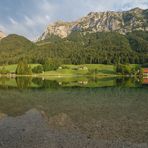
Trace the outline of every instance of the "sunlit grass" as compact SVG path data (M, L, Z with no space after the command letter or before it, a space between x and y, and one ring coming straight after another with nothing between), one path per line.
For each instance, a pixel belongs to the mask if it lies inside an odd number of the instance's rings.
M0 66L0 68L1 70L4 66L5 68L5 69L12 73L14 73L16 71L17 65L18 64L11 64L13 65L8 65ZM40 64L28 64L30 65L32 69Z

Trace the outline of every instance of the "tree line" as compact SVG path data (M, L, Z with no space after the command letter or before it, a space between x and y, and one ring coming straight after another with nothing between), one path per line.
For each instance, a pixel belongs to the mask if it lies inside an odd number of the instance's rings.
M129 33L125 35L122 35L118 33L112 32L104 33L106 32L95 33L91 33L75 32L71 33L68 37L64 39L60 39L59 37L53 37L49 36L49 38L44 41L34 43L22 37L15 35L8 36L8 38L4 38L0 43L0 53L1 57L0 60L0 64L17 64L21 58L25 58L30 63L34 63L43 64L48 59L55 59L63 64L120 64L144 64L148 63L148 32L137 31L135 32Z

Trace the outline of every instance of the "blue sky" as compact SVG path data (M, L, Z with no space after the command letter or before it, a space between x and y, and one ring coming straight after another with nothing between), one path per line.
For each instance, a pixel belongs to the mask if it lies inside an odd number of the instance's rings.
M144 8L144 9L148 8L148 0L95 0L0 0L0 30L8 34L14 33L19 34L25 36L30 39L34 40L35 39L43 33L43 32L49 23L53 23L55 21L60 20L69 21L76 20L92 11L98 11L117 10L115 11L122 10L127 10L136 7Z

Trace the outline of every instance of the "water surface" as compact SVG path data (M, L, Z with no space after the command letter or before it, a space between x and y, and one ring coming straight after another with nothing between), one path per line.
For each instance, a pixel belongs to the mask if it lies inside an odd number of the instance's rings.
M73 147L89 147L91 148L96 147L115 148L117 147L148 148L148 88L146 84L142 84L142 80L130 78L108 78L72 77L60 78L53 77L39 78L20 77L16 78L0 78L0 148L20 148L33 147L38 148L55 147L57 148L62 147L66 148Z

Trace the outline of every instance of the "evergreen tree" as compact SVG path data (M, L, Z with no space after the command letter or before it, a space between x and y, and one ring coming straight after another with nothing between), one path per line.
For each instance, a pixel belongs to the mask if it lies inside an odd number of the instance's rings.
M31 75L32 73L32 71L31 66L28 65L27 60L26 60L23 58L19 60L16 70L16 74L19 75Z

